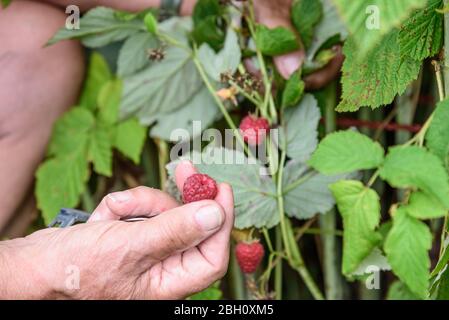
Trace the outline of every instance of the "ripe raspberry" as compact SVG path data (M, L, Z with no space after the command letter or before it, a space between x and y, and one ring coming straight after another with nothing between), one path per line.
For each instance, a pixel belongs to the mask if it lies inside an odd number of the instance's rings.
M242 242L238 243L235 250L237 261L243 273L251 273L255 272L264 256L265 252L263 245L257 240L250 243Z
M202 200L213 199L216 197L218 191L216 182L212 178L205 174L192 174L185 182L183 188L183 199L184 203L188 203Z
M242 119L240 126L240 131L245 141L250 145L255 146L261 144L264 140L267 134L269 133L270 127L268 120L264 118L258 118L252 115L249 115Z

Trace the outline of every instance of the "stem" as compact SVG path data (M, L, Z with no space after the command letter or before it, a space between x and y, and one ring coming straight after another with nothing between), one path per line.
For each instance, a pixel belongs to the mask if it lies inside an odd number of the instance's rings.
M86 190L82 195L82 205L84 210L90 213L95 209L95 205L91 194L87 187Z
M336 210L333 208L324 215L320 216L319 221L320 225L320 229L325 231L326 233L321 234L321 238L323 245L323 264L324 268L323 272L324 276L325 294L328 300L339 300L343 298L342 279L339 272L339 249L335 233L337 221ZM336 130L336 115L335 108L337 99L336 94L336 86L334 81L331 85L329 85L326 91L327 96L325 110L325 127L326 135Z
M166 164L168 163L169 157L169 153L168 146L167 142L159 139L154 139L156 146L157 144L158 152L158 166L159 170L160 188L164 189L167 179L167 173L165 169Z
M236 258L234 254L231 254L230 257L231 261L230 262L230 280L231 290L233 294L234 299L237 300L242 300L246 298L245 287L243 276L238 265Z
M275 289L276 297L277 301L282 299L282 259L280 259L280 261L276 264L275 269L275 280L274 278L275 285ZM282 238L282 234L280 229L281 228L277 227L275 233L276 239L276 251L281 252L283 248Z
M443 71L444 75L444 91L442 101L444 97L446 97L449 92L449 64L448 66L449 58L449 13L445 11L444 16L444 69ZM449 4L449 0L444 0L444 4L446 8Z
M248 156L252 156L251 152L245 143L243 139L226 108L220 98L216 95L216 90L211 83L208 78L205 72L201 63L197 57L197 50L198 49L194 48L194 52L193 61L200 75L208 90L213 97L220 110L224 117L229 127L234 130L237 140L242 147L244 149Z

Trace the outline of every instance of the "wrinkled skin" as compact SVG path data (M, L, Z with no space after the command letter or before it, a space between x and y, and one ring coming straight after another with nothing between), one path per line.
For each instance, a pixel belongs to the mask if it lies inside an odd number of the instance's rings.
M0 298L27 298L123 299L180 299L206 288L226 274L228 262L230 234L233 224L233 197L230 185L220 184L216 199L196 202L181 206L170 196L158 190L142 187L111 194L104 198L87 223L64 229L48 229L37 232L26 238L0 243L0 280L2 284ZM187 177L196 172L191 162L181 162L176 169L176 182L180 190ZM130 222L118 221L122 218L145 215L152 218L142 222ZM74 268L80 272L79 289L72 289L71 282Z

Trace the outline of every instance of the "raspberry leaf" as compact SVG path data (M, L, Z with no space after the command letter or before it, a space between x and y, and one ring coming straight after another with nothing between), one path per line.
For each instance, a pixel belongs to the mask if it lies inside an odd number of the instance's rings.
M378 45L379 42L393 29L397 27L410 16L413 10L421 8L425 6L427 1L419 0L395 0L393 5L390 0L359 1L347 0L333 0L343 20L354 39L356 44L356 49L359 55L363 56ZM366 61L374 61L370 59Z
M310 94L306 94L301 101L298 106L285 110L285 116L286 122L283 128L281 128L282 132L281 139L286 139L287 153L290 158L303 162L307 161L314 150L315 150L318 143L318 131L317 129L321 116L316 99ZM281 143L282 148L285 143Z
M157 48L159 44L156 38L150 34L145 32L139 32L134 35L127 38L120 50L117 62L117 71L118 75L122 77L131 75L134 73L139 71L145 67L149 64L148 54L148 50Z
M297 160L291 160L286 164L284 171L284 180L283 185L285 210L287 215L300 219L308 219L312 217L317 213L324 214L334 207L335 201L329 189L329 185L339 180L348 177L344 175L332 176L326 176L318 173L310 169L303 163Z
M90 136L89 143L88 159L93 162L95 172L108 177L112 177L112 156L111 129L102 125L98 125L92 132Z
M344 229L343 242L343 263L342 270L344 274L349 275L356 271L361 262L365 259L380 242L381 238L380 234L375 231L379 224L380 220L380 208L379 197L375 191L366 187L359 181L340 181L331 185L330 188L336 200L339 212L342 216Z
M308 163L313 168L326 175L352 172L358 170L375 168L382 164L384 156L384 152L382 146L368 137L360 133L350 130L346 131L340 131L326 136L321 142Z
M97 119L102 123L108 125L113 125L118 122L119 116L119 111L122 93L122 83L119 79L109 81L103 86L99 92L97 101L98 109Z
M438 104L434 113L432 121L426 135L426 145L429 149L429 150L440 158L447 168L449 164L448 158L449 150L449 139L446 138L449 136L449 99L446 99Z
M97 107L97 101L100 91L106 83L107 83L112 79L112 75L108 65L106 61L103 56L98 53L93 53L90 57L90 61L87 73L87 77L82 92L79 104L84 107L88 109L94 111Z
M180 141L187 141L196 138L217 119L221 117L221 114L207 88L203 87L199 92L192 97L192 99L179 109L173 112L156 116L153 120L158 122L151 128L150 135L167 141L179 142ZM172 135L178 131L179 135ZM145 118L143 122L151 122L146 120ZM190 135L184 135L187 131Z
M116 128L116 132L115 137L112 145L124 155L132 160L136 164L140 164L140 156L142 152L146 138L147 134L147 128L141 125L136 118L132 118L128 120L119 124Z
M284 108L295 105L299 102L303 95L304 94L305 84L301 79L301 76L299 72L294 72L290 78L287 82L284 90L282 96L282 107Z
M398 208L394 215L393 226L385 242L384 247L389 262L392 267L394 272L408 287L414 293L424 300L427 296L427 291L429 284L429 276L430 260L427 252L431 248L432 236L429 229L426 224L409 215L406 210L402 208Z
M418 300L420 299L417 295L410 291L410 290L405 284L400 281L395 281L390 287L388 291L387 298L387 300Z
M408 205L406 205L407 212L412 216L419 219L432 219L446 216L447 210L440 203L439 201L432 196L425 193L421 191L416 191L411 194Z
M81 38L84 45L88 47L95 48L101 47L111 43L123 40L132 35L145 28L142 20L138 19L130 19L125 21L115 14L119 12L110 8L102 7L98 7L89 11L81 18L80 22L81 28L72 30L65 28L60 29L52 39L47 43L50 45L62 40L78 38Z
M391 103L397 94L402 94L410 82L416 79L419 73L421 62L408 57L401 57L398 39L399 30L394 29L382 39L380 43L364 57L360 58L360 50L353 38L349 38L345 43L343 51L346 58L343 67L342 85L343 87L342 100L337 107L337 111L355 111L364 106L369 106L375 108Z
M443 14L437 12L436 9L441 9L443 2L442 0L430 0L428 5L425 9L417 10L413 14L403 25L399 34L399 39L401 55L405 55L419 61L436 54L440 51L443 43Z
M323 9L321 1L313 0L295 0L293 3L291 13L293 23L300 36L301 40L307 49L311 44L314 32L314 26L322 19Z
M206 43L202 44L198 51L198 57L202 64L207 74L215 81L220 81L220 75L225 72L231 72L233 75L241 61L241 52L236 32L231 28L229 28L225 40L223 49L218 54Z
M270 56L275 56L284 54L290 52L294 51L300 48L298 40L295 34L291 31L283 27L279 27L272 29L262 25L258 25L256 31L255 39L257 47L260 49L263 54Z
M87 159L86 150L86 145L87 141L83 141L83 143L78 145L70 154L52 159L47 161L40 166L36 173L36 195L38 208L42 211L42 215L46 224L49 224L56 216L61 208L68 207L68 208L77 206L81 195L84 191L90 175Z
M417 146L400 146L391 148L380 170L380 176L392 186L399 188L418 188L428 195L433 197L440 202L441 206L447 209L449 208L449 188L448 175L439 158L425 149Z

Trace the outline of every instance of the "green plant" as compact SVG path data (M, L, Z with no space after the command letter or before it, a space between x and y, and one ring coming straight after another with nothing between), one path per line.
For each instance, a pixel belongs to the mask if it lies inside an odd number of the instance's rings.
M199 0L192 18L175 18L159 23L154 12L132 14L101 7L92 10L82 17L83 29L59 31L49 43L78 37L86 47L98 48L117 41L124 41L118 56L117 75L122 80L112 79L99 56L94 55L80 106L72 110L58 122L49 151L49 158L38 171L37 196L45 217L49 220L61 206L76 206L89 178L89 161L98 174L111 176L112 146L138 163L146 131L133 120L118 121L136 116L142 125L151 126L149 134L159 148L159 169L167 164L169 186L176 161L168 163L167 143L186 142L202 134L195 130L193 121L201 121L202 128L225 126L234 130L238 148L224 148L211 143L202 152L191 150L183 158L201 157L198 170L220 182L228 182L234 187L236 218L237 239L244 240L256 232L264 239L268 257L263 271L251 282L247 282L247 292L258 298L283 297L283 272L296 271L314 299L342 297L344 289L334 270L339 270L349 281L364 280L370 275L369 266L394 273L400 280L391 285L387 298L445 298L448 279L447 212L449 208L448 148L449 136L448 90L442 83L449 83L445 62L435 60L435 79L441 101L416 135L402 144L388 147L386 155L383 146L366 135L353 130L336 131L335 111L353 112L362 107L378 108L390 104L418 77L426 61L449 47L443 24L446 9L442 0L397 0L394 6L383 0L363 1L339 0L295 0L291 9L293 23L302 43L293 31L283 28L270 29L255 22L253 1L245 1L243 8L220 4L213 0ZM336 105L336 89L333 83L321 93L307 93L306 77L320 70L336 55L331 48L344 41L345 60L342 70L342 94L340 103ZM268 162L258 157L237 129L236 120L246 116L249 111L268 120L272 129L279 129L279 141L267 135L265 145ZM322 234L325 248L323 276L325 285L321 285L320 271L311 267L299 239L311 232L317 214L323 218L317 232ZM306 50L306 61L303 67L284 82L275 70L272 57L300 49ZM382 180L405 195L398 201L382 202L374 186ZM433 242L440 246L439 260L431 272L429 254ZM243 59L252 60L260 73L260 79L247 72ZM383 14L379 28L369 29L367 19L376 19L375 8ZM429 229L428 220L444 219L442 231ZM343 221L343 231L336 230L335 203ZM180 128L192 133L187 137L172 136L173 131ZM342 265L336 238L343 234ZM241 159L242 163L213 163L217 159ZM320 130L321 108L325 116L325 134ZM234 285L242 286L241 276L236 270ZM66 179L54 179L55 172L65 174ZM372 16L365 15L368 6L374 6ZM370 176L365 184L360 179L363 172ZM234 288L236 297L243 289ZM161 181L167 181L162 169ZM239 18L243 24L233 24Z

